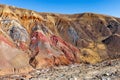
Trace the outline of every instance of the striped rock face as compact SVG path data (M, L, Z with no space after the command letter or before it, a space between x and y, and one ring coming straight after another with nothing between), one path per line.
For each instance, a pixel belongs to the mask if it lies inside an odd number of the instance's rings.
M0 75L18 73L23 73L28 72L34 69L36 69L50 67L62 65L67 65L77 63L89 63L94 64L101 61L108 59L111 59L120 58L120 48L119 50L120 44L120 19L118 18L107 16L97 14L89 13L78 14L70 15L57 14L45 13L39 13L32 11L28 10L4 5L0 5Z

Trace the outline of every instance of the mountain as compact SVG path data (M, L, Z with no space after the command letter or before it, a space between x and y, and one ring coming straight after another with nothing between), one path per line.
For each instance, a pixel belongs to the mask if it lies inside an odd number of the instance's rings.
M35 69L47 68L50 67L64 65L68 65L78 63L94 64L105 60L120 58L120 26L120 18L99 14L89 13L76 14L70 15L64 14L44 13L40 13L30 10L23 9L14 7L15 6L0 5L0 75L19 73L25 73Z

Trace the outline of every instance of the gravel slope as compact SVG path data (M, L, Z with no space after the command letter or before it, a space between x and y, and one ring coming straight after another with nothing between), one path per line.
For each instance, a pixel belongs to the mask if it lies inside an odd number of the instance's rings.
M0 80L120 80L120 59L115 59L117 60L112 60L104 61L104 62L93 65L89 64L77 64L66 66L62 66L46 69L40 69L32 71L27 74L21 74L17 75L19 74L13 75L1 76Z

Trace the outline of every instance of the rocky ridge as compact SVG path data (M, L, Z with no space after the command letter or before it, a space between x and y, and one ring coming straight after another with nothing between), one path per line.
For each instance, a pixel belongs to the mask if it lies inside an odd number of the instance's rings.
M51 67L63 65L68 65L76 63L82 63L93 64L109 59L113 59L120 58L120 49L119 51L120 44L119 46L120 40L120 19L115 17L102 15L100 14L88 13L69 15L60 14L46 13L40 13L30 10L23 9L5 5L0 5L0 75L19 73L25 73L30 71L34 69L46 68Z

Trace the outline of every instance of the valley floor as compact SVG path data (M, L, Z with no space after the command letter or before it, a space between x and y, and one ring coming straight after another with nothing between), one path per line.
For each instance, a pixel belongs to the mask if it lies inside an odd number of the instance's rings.
M39 69L32 71L27 74L20 74L22 75L15 74L17 75L2 76L1 75L0 80L120 80L120 59L114 59L116 60L112 60L104 61L104 62L93 65L89 64L77 64L66 66L62 66L46 69Z

